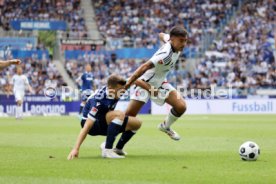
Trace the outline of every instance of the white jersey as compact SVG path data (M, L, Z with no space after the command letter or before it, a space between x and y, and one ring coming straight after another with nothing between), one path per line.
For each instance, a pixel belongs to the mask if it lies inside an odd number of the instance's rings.
M147 82L153 86L157 88L159 88L166 79L166 77L170 69L174 68L177 61L181 53L182 52L174 52L170 42L168 41L154 54L150 60L154 65L154 68L151 69L145 72L140 78L141 79Z
M18 74L14 75L12 79L13 89L14 92L19 91L23 92L24 94L27 85L29 85L29 83L27 77L24 75L16 75Z

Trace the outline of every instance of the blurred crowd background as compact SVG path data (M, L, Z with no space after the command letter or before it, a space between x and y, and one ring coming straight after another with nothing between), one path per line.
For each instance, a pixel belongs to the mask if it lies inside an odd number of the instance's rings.
M175 86L182 86L188 89L198 88L207 90L212 85L221 88L233 87L237 95L254 95L258 89L276 89L275 40L275 26L276 8L275 1L271 0L206 0L135 0L131 1L121 0L92 0L90 8L94 9L96 28L105 44L101 49L109 49L111 52L88 52L74 59L68 59L61 54L62 62L60 61L62 69L54 61L52 54L48 57L39 58L35 53L28 57L22 59L24 72L28 77L31 85L35 90L35 94L43 94L43 89L48 86L59 88L64 85L68 85L62 72L64 70L77 87L76 79L84 72L84 67L87 63L91 64L94 78L94 88L98 88L104 85L108 76L112 73L117 73L127 78L144 62L150 58L138 58L134 56L127 58L120 58L112 53L112 49L131 48L144 48L157 50L160 45L158 37L159 32L167 32L175 25L184 25L188 31L190 40L187 46L189 52L183 53L175 69L168 74L168 81ZM88 23L81 0L0 0L0 27L3 33L15 32L10 25L10 20L33 20L46 21L58 20L65 21L68 26L66 31L58 31L56 39L89 39ZM0 73L0 92L7 94L11 93L10 79L15 74L15 68L11 67ZM29 42L19 49L36 51L48 49L47 43L38 38L35 44ZM3 51L2 59L8 59L13 57L11 50L16 49L9 45L0 47ZM18 37L22 36L19 30Z

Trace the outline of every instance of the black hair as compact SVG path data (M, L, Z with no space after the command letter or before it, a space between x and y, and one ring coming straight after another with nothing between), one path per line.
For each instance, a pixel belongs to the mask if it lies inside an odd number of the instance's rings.
M175 36L182 36L188 38L188 33L184 27L180 26L177 26L173 27L170 31L170 37Z

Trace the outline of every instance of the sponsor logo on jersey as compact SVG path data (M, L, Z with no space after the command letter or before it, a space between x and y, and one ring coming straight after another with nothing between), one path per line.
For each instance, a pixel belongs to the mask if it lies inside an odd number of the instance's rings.
M135 96L140 96L140 91L137 90Z
M95 116L98 111L98 109L94 107L92 107L91 112L90 110L91 115Z

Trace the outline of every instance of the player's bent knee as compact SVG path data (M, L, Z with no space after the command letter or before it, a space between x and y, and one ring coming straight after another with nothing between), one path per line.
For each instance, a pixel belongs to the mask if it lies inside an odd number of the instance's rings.
M136 130L140 129L141 125L142 127L142 122L139 118L135 118L137 123L136 124Z
M124 121L125 115L125 113L121 111L118 113L118 117L117 118L123 121Z
M177 104L176 108L175 106L175 112L176 110L178 114L181 115L185 113L187 108L186 104L183 100L183 102Z
M114 119L118 119L122 121L124 121L125 116L124 112L116 110L115 111L111 111L107 113L106 118L107 123L109 123Z
M121 119L119 120L124 121L125 115L125 113L121 111L114 111L115 113L113 120L115 118Z

